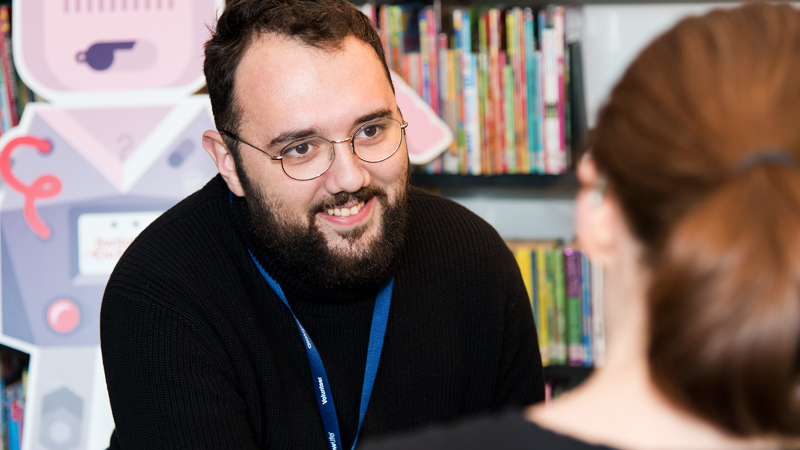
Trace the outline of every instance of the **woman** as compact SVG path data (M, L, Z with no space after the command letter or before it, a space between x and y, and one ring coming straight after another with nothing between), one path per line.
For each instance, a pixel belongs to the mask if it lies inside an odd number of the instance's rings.
M372 448L484 448L759 449L797 447L800 436L800 73L800 12L787 5L747 4L741 7L686 19L648 46L629 67L601 112L587 152L577 171L582 187L576 202L578 236L585 252L604 265L606 290L607 361L582 385L548 406L536 405L524 411L432 431Z

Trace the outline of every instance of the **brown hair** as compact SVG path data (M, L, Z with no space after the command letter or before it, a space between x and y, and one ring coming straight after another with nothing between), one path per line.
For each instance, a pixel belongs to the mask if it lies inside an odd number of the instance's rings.
M677 404L736 436L800 435L799 365L800 319L800 17L800 13L790 6L753 3L729 10L716 10L702 17L687 18L649 45L627 70L600 114L590 144L598 168L606 174L631 230L643 246L652 281L648 293L650 338L648 356L654 383Z
M204 73L217 129L238 134L242 111L239 110L235 95L235 81L238 66L244 54L254 39L265 33L272 33L297 39L305 45L326 50L337 50L346 37L353 37L370 45L374 50L385 71L389 84L393 87L380 38L371 21L353 5L346 0L232 0L218 20L211 38L205 45ZM238 157L236 141L226 137L226 143L234 157Z

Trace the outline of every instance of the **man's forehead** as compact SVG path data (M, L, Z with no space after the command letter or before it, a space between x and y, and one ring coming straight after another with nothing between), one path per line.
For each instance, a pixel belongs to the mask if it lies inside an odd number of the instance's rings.
M396 110L393 92L377 55L370 45L351 37L346 39L336 48L319 48L309 46L297 39L275 34L265 34L252 44L242 59L236 79L235 94L242 113L242 129L256 127L261 134L258 139L272 138L276 134L307 128L337 127L351 124L361 117L379 110Z

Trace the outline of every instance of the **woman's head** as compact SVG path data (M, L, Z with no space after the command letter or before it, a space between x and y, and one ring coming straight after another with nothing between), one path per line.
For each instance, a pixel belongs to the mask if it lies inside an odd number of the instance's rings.
M750 4L685 20L650 44L629 67L602 110L590 141L595 166L605 177L629 231L641 247L642 262L649 275L648 302L649 362L654 381L674 402L734 434L745 436L765 434L800 435L800 396L798 392L800 325L800 12L787 5Z

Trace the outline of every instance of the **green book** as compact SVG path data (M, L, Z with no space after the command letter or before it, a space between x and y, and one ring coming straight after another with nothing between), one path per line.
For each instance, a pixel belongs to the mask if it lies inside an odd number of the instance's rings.
M566 297L565 286L564 263L564 256L561 248L556 248L553 252L554 293L555 307L555 322L554 339L556 344L555 353L551 353L551 363L558 365L567 365L567 335L566 331L567 327Z

